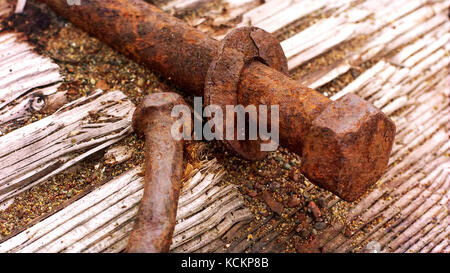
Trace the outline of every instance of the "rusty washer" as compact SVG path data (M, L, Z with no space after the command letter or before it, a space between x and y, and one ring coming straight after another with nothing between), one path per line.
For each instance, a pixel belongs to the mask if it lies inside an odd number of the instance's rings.
M81 6L69 6L65 0L38 0L45 3L70 21L129 57L134 59L180 86L189 94L198 96L205 95L205 102L220 105L279 105L279 122L272 123L268 118L268 126L279 126L279 145L302 156L302 173L312 182L329 190L348 201L354 201L365 193L381 176L387 168L395 134L395 123L378 109L355 95L349 94L334 102L328 98L290 78L280 71L286 72L284 58L280 51L280 46L274 38L255 28L246 28L238 30L226 37L222 43L189 26L182 21L141 0L84 0ZM255 144L227 142L227 145L247 159L257 159L263 156L255 148Z
M204 93L205 105L217 105L221 107L224 113L235 119L235 113L228 113L224 110L226 105L237 105L241 103L238 100L238 86L241 79L241 73L245 66L253 60L257 60L285 74L288 74L287 60L282 49L280 44L273 35L257 27L242 27L233 30L221 41L217 53L210 66L206 76ZM237 140L237 130L233 130L235 128L228 128L224 118L224 129L222 133L215 127L216 133L220 133L224 137L223 141L228 148L236 152L241 156L247 159L252 160L260 159L266 156L267 152L261 151L260 146L261 140ZM232 129L235 133L233 140L225 140L226 132ZM251 122L257 122L253 120Z

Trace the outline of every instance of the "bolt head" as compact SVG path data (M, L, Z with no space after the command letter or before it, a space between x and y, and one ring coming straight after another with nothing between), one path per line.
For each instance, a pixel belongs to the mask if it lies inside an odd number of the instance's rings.
M325 110L314 120L304 144L302 170L306 177L317 184L331 191L346 201L354 201L366 192L366 190L378 180L386 170L391 152L396 130L395 125L392 120L377 108L356 95L348 94L340 99L329 104Z
M143 101L137 106L133 114L132 123L133 130L138 134L142 136L144 135L148 123L162 115L170 116L172 109L175 105L181 104L185 104L184 100L179 94L170 92L162 92L160 93L153 93L144 97Z

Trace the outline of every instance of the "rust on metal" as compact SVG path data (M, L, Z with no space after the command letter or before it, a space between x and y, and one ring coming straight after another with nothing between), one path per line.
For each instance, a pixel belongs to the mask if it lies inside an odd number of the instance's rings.
M171 114L173 106L186 104L180 95L173 93L155 93L145 97L141 104L137 107L133 115L133 128L139 135L145 135L146 142L145 151L145 162L144 192L133 231L131 233L126 252L138 252L153 253L168 252L172 241L172 237L175 225L178 202L181 186L181 181L183 170L183 150L184 140L175 140L171 134L171 129L177 120Z
M203 95L204 84L206 73L218 47L218 41L189 26L182 21L165 13L156 7L141 0L136 1L122 0L105 1L101 0L82 0L82 5L69 5L66 0L38 0L49 6L59 14L66 18L92 35L98 38L120 52L158 72L163 76L170 79L186 90L198 95Z
M195 95L203 95L210 68L214 60L218 57L228 64L233 60L238 63L229 76L234 80L227 83L233 86L238 78L237 93L226 90L221 94L215 94L228 103L247 105L279 105L279 122L280 144L303 157L302 171L312 182L329 190L348 201L354 201L379 179L386 169L395 134L395 124L378 109L354 95L348 95L335 102L317 92L302 85L286 76L283 62L272 62L267 60L282 60L276 57L278 51L266 45L273 45L273 41L261 30L251 31L251 40L258 50L257 58L254 58L254 47L247 47L249 39L245 38L240 42L236 39L230 39L221 56L217 57L219 42L179 20L140 0L107 1L95 0L84 0L81 6L69 6L65 0L41 0L76 25L102 40L121 52L169 78L185 90ZM234 149L250 159L260 158L259 154L251 149L252 145L243 144L244 149ZM249 50L252 57L246 61L237 53ZM224 85L227 79L217 78ZM283 67L274 69L269 66ZM241 72L237 67L243 66Z
M238 132L232 128L228 128L227 124L224 120L236 119L235 113L226 112L226 105L236 105L240 104L238 97L238 87L244 66L253 60L258 60L263 62L273 68L287 75L287 61L283 51L279 43L273 35L261 29L254 27L241 27L230 32L221 42L215 57L212 61L206 77L204 95L206 105L217 105L221 107L224 113L231 116L225 117L223 121L224 129L221 133L224 137L227 131L234 131L234 140L228 140L224 138L224 142L227 147L236 152L243 157L250 160L255 160L264 158L268 152L261 151L261 140L238 140L237 136ZM257 122L255 117L250 122ZM234 123L229 125L234 127Z
M243 69L238 91L239 102L244 105L279 105L279 122L280 144L281 145L298 154L302 154L303 142L313 121L326 107L332 100L315 91L306 87L263 64L257 61L253 61Z
M304 142L302 173L317 184L348 200L355 200L382 175L389 159L389 153L381 152L391 150L395 134L395 126L392 121L377 108L355 95L350 93L338 100L331 103L319 116L315 118ZM354 184L353 181L360 181Z

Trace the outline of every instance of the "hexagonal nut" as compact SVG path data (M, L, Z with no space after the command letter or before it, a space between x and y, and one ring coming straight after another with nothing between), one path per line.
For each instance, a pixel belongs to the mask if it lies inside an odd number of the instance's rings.
M340 99L329 104L325 110L314 120L304 144L302 171L309 180L334 193L346 201L354 201L366 192L368 188L376 182L383 174L387 167L395 135L396 127L392 120L377 108L356 95L348 94Z

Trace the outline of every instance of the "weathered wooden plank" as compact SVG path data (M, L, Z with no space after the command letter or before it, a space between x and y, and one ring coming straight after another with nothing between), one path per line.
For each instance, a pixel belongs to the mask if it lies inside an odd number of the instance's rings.
M300 38L284 41L289 55L291 68L310 60L334 47L361 35L366 35L367 39L363 45L344 60L326 67L302 80L314 88L325 84L346 72L353 66L386 54L397 48L404 47L393 56L383 58L344 89L332 98L336 99L348 92L354 92L372 102L390 115L397 125L397 135L388 171L374 190L351 208L347 220L360 222L352 236L347 238L341 234L344 225L336 225L320 239L328 251L356 251L372 240L381 242L385 251L449 251L448 230L444 224L448 217L444 209L448 204L448 194L441 190L449 187L448 181L449 119L448 97L450 90L448 85L449 45L447 9L450 5L450 1L418 1L364 1L349 9L344 5L330 17L320 20L298 34ZM234 191L216 186L209 188L202 173L202 179L194 181L192 189L196 195L208 196L211 208L205 209L201 200L188 193L180 201L181 206L178 214L184 217L193 216L178 223L177 235L190 234L196 237L188 241L178 238L180 244L171 251L223 251L227 249L219 246L225 242L217 236L226 232L232 224L233 213L222 213L217 221L214 217L217 208L224 204L232 204ZM75 242L65 249L60 249L54 241L38 249L50 251L74 251L117 252L124 248L133 222L131 216L137 210L135 206L125 208L110 218L100 216L85 226L74 226L75 232L65 238ZM294 12L304 1L280 1L272 0L244 15L241 24L266 25L276 31L293 21L322 8L314 9L323 3L318 2L307 8L311 12ZM244 239L231 243L230 251L272 251L276 249L276 240L280 232L273 231L262 234L251 243ZM207 231L189 230L190 223L202 227L217 226ZM330 196L329 209L333 209L341 203L340 199ZM429 219L443 220L438 225ZM211 219L202 226L203 217ZM137 198L130 193L125 198ZM244 1L252 5L258 1ZM228 207L240 212L240 208ZM375 222L381 216L381 222Z
M244 15L240 26L248 26L250 25L259 27L269 32L274 32L301 18L318 10L324 7L331 8L338 3L342 2L344 1L323 1L301 0L292 0L290 1L270 1L249 12Z
M226 13L218 16L214 16L214 25L227 25L230 21L234 20L248 11L260 5L262 1L260 0L223 0L222 2L226 8ZM224 34L218 35L213 34L213 36L219 40L223 38Z
M439 207L437 202L432 202L425 206L425 196L433 196L434 200L448 204L448 197L445 197L445 191L449 186L443 179L443 174L448 166L449 135L447 126L450 122L447 96L450 90L448 78L449 53L448 40L449 23L446 10L450 5L448 1L430 1L431 5L419 6L420 1L410 13L404 11L405 17L400 16L390 24L368 38L365 61L380 53L384 54L403 45L407 45L390 59L382 59L331 99L336 99L350 92L354 92L379 106L395 120L397 125L397 135L388 172L374 191L351 209L347 223L354 219L362 223L351 238L345 238L341 233L345 225L333 226L334 232L324 232L329 234L321 238L322 244L327 251L346 251L355 250L372 240L377 240L388 232L386 243L398 235L401 239L395 246L401 246L411 235L416 236L413 231L418 230L428 221L434 218L427 211L427 205L433 212L442 213L443 207ZM348 71L353 64L350 58L336 66L327 68L311 82L313 87L317 87ZM385 225L399 217L400 221L417 209L425 214L422 222L414 217L409 223L411 227L409 234L400 229L395 231L385 229ZM372 222L381 215L385 218L380 224L373 226L368 235L358 230ZM447 246L447 242L434 242L427 240L429 250L434 248L444 250ZM256 238L260 249L267 241L274 242L270 232L267 236ZM336 197L329 209L340 203ZM428 188L437 192L423 191L430 184L435 186ZM247 247L240 247L240 251L252 251ZM429 229L435 228L436 224L430 223ZM402 109L401 114L395 114L398 109ZM389 195L389 201L382 199ZM421 35L425 35L416 41Z
M6 0L0 0L0 18L7 16L11 11L12 13L12 8L9 3L6 2ZM0 24L0 31L1 29L2 28Z
M370 35L359 50L340 63L323 69L316 75L310 78L309 85L315 88L324 84L348 71L351 67L379 55L383 55L399 47L406 45L399 53L388 59L383 59L364 73L342 91L332 98L336 99L349 92L354 92L368 99L381 108L397 122L397 139L388 173L379 185L383 190L364 199L350 213L349 220L361 217L361 213L370 208L371 213L363 214L362 223L369 223L381 214L385 216L385 220L376 225L368 235L356 239L356 234L350 240L342 236L334 237L341 231L343 226L335 228L334 234L324 239L324 243L333 238L335 243L326 245L325 248L334 251L348 251L364 245L370 240L376 239L386 232L383 228L390 220L396 218L402 209L407 214L415 209L425 212L426 207L419 208L421 203L417 201L409 205L415 198L424 201L423 196L428 193L416 185L434 182L421 173L431 173L436 167L441 173L448 159L448 145L445 145L449 135L445 125L449 123L448 101L444 94L448 93L448 69L449 61L448 32L450 28L446 11L450 5L450 1L386 1L385 6L377 1L366 1L353 8L314 24L298 34L298 44L294 43L296 35L281 43L291 61L299 61L295 66L323 53L334 46L361 35ZM248 18L242 22L249 25L251 15L253 23L264 20L289 7L273 7L273 11L257 14L271 5L269 1L266 7L261 6L247 13ZM249 243L242 240L242 247L232 249L238 251L251 251ZM390 196L404 195L404 198L396 198L389 202L379 199L386 194ZM270 233L256 240L273 242L276 237ZM305 60L295 59L297 52L302 52L302 48L306 49ZM342 38L327 35L341 30ZM440 187L448 187L441 178L436 185ZM415 220L409 223L416 228L422 226ZM388 233L393 236L403 235L401 231ZM334 199L330 208L338 204L340 200ZM433 202L430 207L436 211L440 211ZM320 40L320 34L323 27L324 41ZM257 248L264 247L266 243L257 243ZM402 109L403 114L395 115L398 109ZM447 247L444 241L439 248L445 249ZM424 219L430 220L430 214L425 214ZM393 190L400 185L404 185L397 191ZM394 183L383 184L393 179ZM431 196L442 196L442 192ZM405 233L403 239L412 234ZM420 176L414 174L420 170ZM340 18L342 26L336 18ZM314 38L318 42L310 42Z
M175 1L171 1L166 4L164 4L161 8L166 11L170 11L181 12L194 9L197 8L203 4L208 2L212 0L173 0Z
M57 108L66 102L64 92L57 92L62 77L59 73L59 68L51 59L43 57L33 51L33 47L26 42L21 34L13 33L2 33L0 36L0 136L12 128L19 122L25 121L34 114Z
M434 242L429 244L430 247L424 248L429 252L441 252L448 253L448 251L444 251L444 248L449 244L450 240L448 239L449 235L448 229L447 229L445 234L441 234L440 237L435 239ZM440 242L438 241L441 240ZM433 246L434 244L434 248Z
M50 60L37 54L32 51L32 47L23 42L20 34L10 33L0 34L0 109L1 109L16 99L22 96L32 89L37 87L46 86L61 81L61 77L59 73L59 67Z
M386 1L386 3L380 3L373 1L367 1L343 14L338 15L324 20L303 31L287 40L281 43L289 60L289 68L292 69L317 56L323 53L329 49L345 41L361 35L368 35L376 31L380 30L379 34L374 34L364 47L362 47L361 52L357 52L349 59L354 60L362 59L367 60L374 56L385 47L386 44L397 36L417 25L427 18L431 18L434 14L434 8L439 9L443 3L438 3L433 6L419 7L427 1L423 0L418 0L416 1ZM327 35L329 33L335 33L331 36ZM406 13L413 12L403 17ZM391 21L394 23L388 25Z
M126 244L126 239L132 228L133 223L143 191L143 178L139 176L140 168L135 168L103 185L65 208L10 239L0 244L0 252L83 252L122 251ZM178 209L177 220L172 247L172 251L193 251L218 238L237 222L248 220L252 216L249 210L242 207L242 201L234 186L215 186L220 182L221 173L208 173L216 168L214 160L207 164L205 169L194 172L193 176L186 182L180 200L186 200L195 199L196 204L185 202L181 203ZM206 182L205 190L196 190L200 185L201 189ZM202 205L198 209L198 204Z
M15 11L13 12L18 13L22 13L25 7L27 0L17 0L16 6L15 9Z
M16 130L0 138L0 202L12 197L60 172L91 154L108 146L118 141L130 131L131 116L134 109L133 105L121 91L115 91L103 94L102 90L98 90L89 96L81 98L61 108L54 114Z
M211 229L206 232L202 233L194 239L189 241L183 245L178 246L177 248L173 249L173 252L193 252L207 245L216 239L219 238L236 223L242 221L247 221L253 217L252 213L247 208L243 208L238 210L233 211L227 214L223 220L215 227ZM211 225L211 223L205 223L205 227L201 228L207 228L207 225ZM233 203L234 207L236 205ZM214 222L218 222L217 220Z
M286 8L290 5L292 1L274 0L270 0L265 3L247 12L243 15L242 22L243 25L254 25L258 23L276 13Z
M328 242L325 247L333 251L349 251L359 244L364 244L371 240L379 240L386 249L392 244L394 250L413 236L432 218L431 214L426 212L429 207L432 212L439 212L443 209L435 202L444 202L448 205L448 194L446 190L450 187L447 181L449 164L448 153L449 148L448 139L449 135L448 130L445 126L450 123L448 103L445 93L449 89L448 82L441 80L448 76L448 65L450 61L444 52L448 52L447 44L443 43L433 51L421 46L424 40L420 39L406 47L393 57L399 65L392 65L383 59L332 98L336 99L349 92L355 92L363 96L381 106L385 105L384 110L390 105L397 103L397 99L405 96L406 100L402 101L396 108L407 107L397 122L398 128L397 135L388 172L382 179L379 186L359 202L349 213L348 220L357 219L363 223L369 223L382 216L383 220L377 223L369 233L363 235L359 234L350 239L345 238L342 234L328 236ZM400 212L403 216L393 222L391 226L408 217L412 219L395 228L387 231L383 227L391 220L398 216ZM412 67L403 66L401 63L411 58L419 61L411 62ZM414 211L423 213L421 220L410 215ZM430 34L446 33L448 25L441 25L444 31L437 31ZM447 41L448 37L436 35L436 40L442 39ZM401 229L404 225L409 225L409 230ZM420 57L413 57L418 53ZM415 48L423 50L410 50ZM387 201L386 196L391 196Z
M0 136L3 135L17 127L27 122L33 115L44 114L54 111L67 102L66 91L58 91L59 83L45 88L37 88L6 106L0 110Z
M245 13L241 22L238 26L244 26L251 25L261 27L271 32L278 31L292 22L310 14L320 9L324 11L335 8L339 10L331 16L321 20L304 30L289 38L281 43L289 62L289 69L293 69L311 59L344 42L359 36L367 35L371 36L361 48L354 52L343 61L323 68L314 75L309 75L299 81L312 87L316 88L325 84L348 71L351 67L369 59L377 54L385 54L402 45L406 44L439 24L447 21L446 9L450 5L449 1L429 1L425 0L405 1L366 1L349 8L354 1L314 1L310 3L306 0L290 1L269 1ZM220 34L219 39L224 36Z
M423 228L418 232L409 240L405 242L398 248L391 251L398 253L409 253L407 252L413 253L419 251L434 238L438 235L445 231L448 226L448 222L446 218L446 213L442 212L434 219L437 221L442 221L442 225L435 225L432 223L430 223Z
M328 67L324 68L315 75L299 80L312 87L316 88L332 80L331 74L336 77L348 71L350 68L368 60L378 55L384 55L393 50L414 40L416 37L426 33L431 29L447 21L446 9L450 6L450 2L438 2L431 5L424 5L403 17L402 16L423 4L423 1L417 1L406 4L407 8L398 9L392 7L395 12L386 16L391 19L393 23L386 22L384 16L384 12L391 8L387 7L379 12L371 15L372 9L368 10L369 14L363 22L353 23L348 23L343 29L341 24L337 29L333 30L327 29L324 31L343 33L335 37L329 37L323 36L329 40L318 41L321 39L317 37L313 47L306 49L310 44L303 45L302 40L319 30L312 30L317 24L297 34L297 42L295 42L296 36L282 42L283 48L293 48L291 55L297 52L303 51L294 56L289 56L289 68L292 69L300 65L314 57L326 52L329 49L343 42L358 36L367 35L371 35L359 49L346 56L345 60ZM333 18L323 20L335 24L336 22L329 21ZM324 23L323 28L331 28ZM309 35L306 31L313 31ZM303 32L305 37L300 36Z
M254 26L262 28L269 32L276 32L286 27L295 21L319 11L323 13L335 9L344 9L354 1L352 0L341 0L337 1L325 0L321 1L301 0L272 0L268 1L263 2L265 3L243 13L241 22L236 27L249 26ZM234 16L227 16L224 18L220 18L221 23L225 23L235 18L245 10L235 7L236 11L231 11ZM226 35L222 34L214 37L220 40ZM237 0L228 0L225 2L234 2Z

